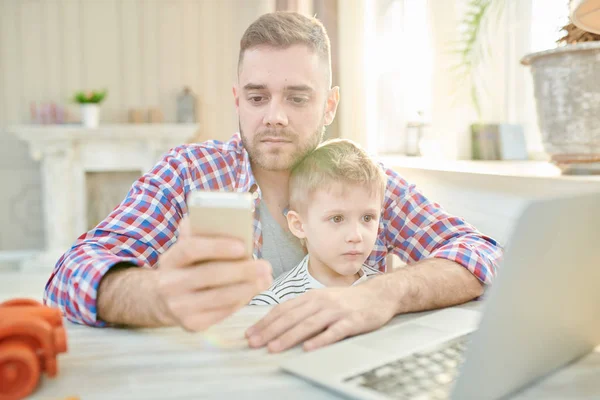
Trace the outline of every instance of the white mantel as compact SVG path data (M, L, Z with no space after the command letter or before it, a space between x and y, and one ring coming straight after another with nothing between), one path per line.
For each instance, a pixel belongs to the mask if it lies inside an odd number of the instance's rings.
M8 131L29 144L30 153L33 159L41 162L43 190L44 231L46 247L40 255L24 261L23 268L52 268L58 259L73 243L78 236L87 231L87 207L86 172L99 172L137 171L143 173L151 169L164 153L171 148L188 142L197 135L199 124L131 124L129 125L103 125L95 129L88 129L78 125L31 125L10 127Z

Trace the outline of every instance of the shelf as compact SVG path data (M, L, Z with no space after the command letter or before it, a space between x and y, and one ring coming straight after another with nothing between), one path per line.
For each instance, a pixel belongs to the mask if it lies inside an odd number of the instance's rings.
M564 179L569 180L586 180L600 182L600 175L562 175L561 170L550 162L538 161L490 161L468 160L453 160L435 159L423 157L417 157L385 155L377 158L387 166L395 170L402 169L412 169L453 172L458 173L490 175L491 176L503 176Z

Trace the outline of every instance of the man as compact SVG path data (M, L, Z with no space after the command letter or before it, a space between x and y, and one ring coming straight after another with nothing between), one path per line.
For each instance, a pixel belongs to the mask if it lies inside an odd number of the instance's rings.
M46 304L59 307L71 321L97 326L112 324L135 326L179 325L189 330L201 330L223 319L250 301L253 296L268 288L273 278L293 268L304 256L300 243L294 240L287 227L284 213L288 203L288 181L290 168L320 143L325 127L333 121L339 100L339 87L331 88L330 40L319 21L293 13L275 13L262 16L249 27L242 38L239 56L238 81L233 90L241 131L226 143L210 142L178 147L165 156L152 170L137 181L122 204L94 229L81 237L58 262L44 292ZM247 331L249 344L254 347L268 346L270 351L279 352L302 342L308 351L350 336L379 328L397 314L450 306L471 300L483 294L483 284L491 284L501 251L496 241L482 235L461 219L447 214L391 170L385 170L388 180L376 248L366 261L370 265L384 271L386 255L391 250L411 266L376 277L363 284L347 288L329 288L311 292L276 307L268 315ZM252 191L256 205L254 253L259 260L244 259L242 245L233 239L193 236L189 232L185 199L190 190Z

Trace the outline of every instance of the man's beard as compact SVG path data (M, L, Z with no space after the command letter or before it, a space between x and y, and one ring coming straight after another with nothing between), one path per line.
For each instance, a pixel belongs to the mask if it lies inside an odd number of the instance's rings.
M258 132L250 142L243 132L240 123L239 128L243 145L249 155L250 161L257 166L265 170L276 171L281 171L290 170L322 142L325 131L325 127L323 121L314 133L302 143L299 143L299 136L286 129L280 130L268 129ZM267 137L276 138L280 138L292 142L282 146L283 148L267 152L264 148L260 148L262 140ZM294 147L291 151L288 147Z

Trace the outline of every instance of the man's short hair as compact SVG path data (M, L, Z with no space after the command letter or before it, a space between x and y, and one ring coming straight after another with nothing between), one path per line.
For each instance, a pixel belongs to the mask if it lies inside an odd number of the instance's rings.
M331 60L330 41L325 28L319 20L313 17L308 17L295 12L285 12L281 11L262 15L247 28L240 41L240 49L238 61L238 72L242 64L245 50L260 46L268 46L284 49L297 44L304 44L317 53L321 59L326 62L328 69L329 85L331 85Z
M317 190L328 190L338 184L359 185L369 189L372 195L380 195L383 201L387 181L387 177L380 166L358 145L353 141L345 139L332 139L324 142L299 162L291 171L289 186L290 192L290 208L296 211L302 210L309 204L310 198Z

